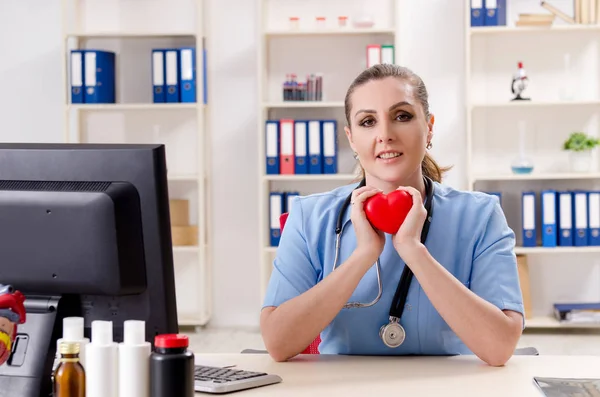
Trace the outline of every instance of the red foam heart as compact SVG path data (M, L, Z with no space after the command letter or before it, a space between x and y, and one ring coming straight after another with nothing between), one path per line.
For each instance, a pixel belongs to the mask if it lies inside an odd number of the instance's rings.
M408 192L401 190L396 190L387 194L379 193L366 199L364 205L364 210L367 218L374 227L386 233L393 234L397 232L405 219L412 206L413 198Z

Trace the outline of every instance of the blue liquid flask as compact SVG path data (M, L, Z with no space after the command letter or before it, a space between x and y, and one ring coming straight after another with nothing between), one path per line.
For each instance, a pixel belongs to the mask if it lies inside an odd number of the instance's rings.
M519 121L519 153L517 157L512 161L511 166L512 172L515 174L528 174L532 172L534 168L534 165L531 159L527 157L525 151L525 147L526 125L525 121Z

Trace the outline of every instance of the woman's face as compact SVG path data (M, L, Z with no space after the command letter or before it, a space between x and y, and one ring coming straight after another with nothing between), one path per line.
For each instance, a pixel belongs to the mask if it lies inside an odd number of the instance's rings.
M407 184L415 178L421 178L420 167L428 143L432 137L433 116L428 120L411 84L405 80L393 77L371 81L356 88L351 98L350 127L345 130L351 146L356 153L371 185L393 185L397 187L400 183Z

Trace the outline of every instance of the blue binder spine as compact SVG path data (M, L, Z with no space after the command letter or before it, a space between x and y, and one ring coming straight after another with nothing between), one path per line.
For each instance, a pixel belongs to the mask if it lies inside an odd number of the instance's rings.
M179 51L176 49L167 49L165 52L165 68L166 76L165 80L166 86L166 102L173 103L180 102L179 70Z
M497 4L497 0L485 0L484 5L485 9L484 16L484 26L498 26Z
M338 149L337 134L337 124L336 120L322 120L322 140L323 144L322 148L323 154L323 174L337 174L337 153Z
M484 5L485 9L484 18L484 26L506 26L506 0L485 0Z
M470 0L470 12L471 26L474 27L480 26L484 26L485 22L484 11L484 7L485 5L484 0Z
M180 49L180 80L181 102L186 103L196 103L196 52L194 47L184 47Z
M322 149L323 145L322 131L321 122L318 120L311 120L308 122L309 146L309 157L310 161L309 168L309 174L323 174L323 153Z
M496 0L497 2L497 11L496 9L497 17L497 26L506 26L507 18L507 0ZM486 0L487 3L488 0Z
M84 59L83 51L79 50L72 50L70 56L70 81L71 99L71 103L76 104L80 104L84 103Z
M589 224L589 246L600 246L600 191L590 191L588 197Z
M266 162L266 174L273 175L280 174L280 167L279 144L279 120L267 120L265 127Z
M541 192L542 228L542 246L547 247L556 247L558 242L557 231L557 205L556 207L557 196L555 190L548 189Z
M115 103L116 98L115 87L115 53L101 50L84 50L84 63L85 75L84 80L85 88L84 99L85 103Z
M566 191L560 191L558 194L558 246L573 246L573 197L572 192Z
M535 192L523 192L522 197L522 243L524 247L535 247L537 244L536 217L535 208Z
M156 103L162 103L166 102L165 85L165 50L161 49L154 49L152 52L152 68L153 102Z
M588 196L587 192L579 191L575 191L573 195L574 231L574 246L588 246L589 244L588 208Z
M283 192L270 192L270 209L269 213L270 231L270 246L278 246L279 244L281 233L279 219L283 212Z
M308 145L308 121L299 120L295 120L294 125L294 133L295 167L295 174L308 174L309 168Z

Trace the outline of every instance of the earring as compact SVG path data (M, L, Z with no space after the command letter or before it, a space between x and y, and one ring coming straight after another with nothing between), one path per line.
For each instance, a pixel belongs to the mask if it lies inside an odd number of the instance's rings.
M358 160L358 154L359 153L355 152L354 151L353 156L355 159L356 160Z
M428 148L428 150L432 148L432 144L430 140L430 143L429 141L426 147L427 150Z

